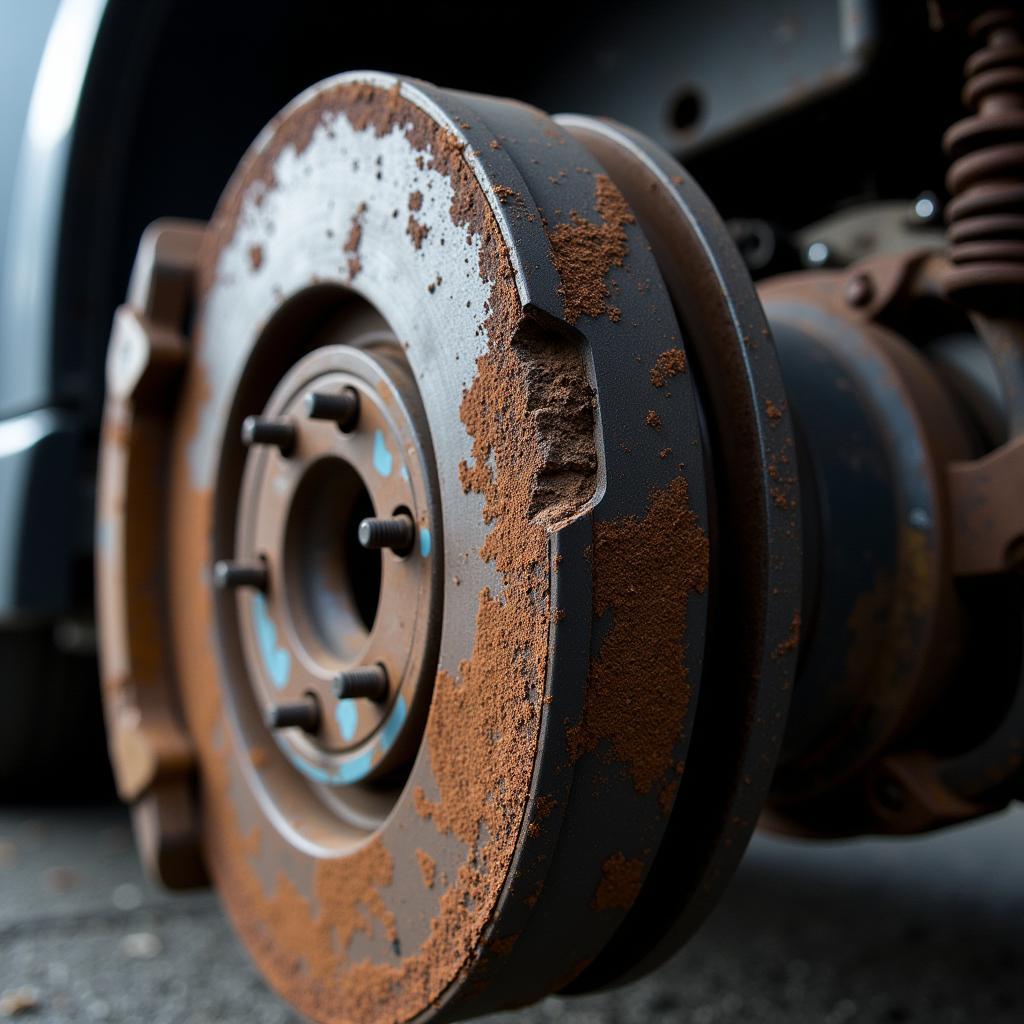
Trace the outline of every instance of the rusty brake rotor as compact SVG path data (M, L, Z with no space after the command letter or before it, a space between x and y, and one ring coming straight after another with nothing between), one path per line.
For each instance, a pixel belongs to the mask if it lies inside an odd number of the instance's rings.
M754 827L781 738L799 628L799 533L792 508L770 492L796 488L796 470L772 485L766 469L793 448L771 340L750 281L711 206L676 164L622 129L386 76L359 74L332 79L301 96L270 125L241 164L189 265L197 307L190 332L181 305L156 302L166 279L158 255L196 232L171 224L154 229L131 303L110 356L173 338L175 375L151 410L129 386L112 391L103 458L101 589L123 605L133 586L122 533L143 497L123 472L150 421L157 438L151 476L166 496L167 517L134 541L158 566L150 634L105 639L104 668L123 662L125 645L161 652L159 688L127 671L107 698L113 733L138 739L152 703L182 749L175 774L152 752L153 772L124 793L143 807L157 799L164 779L198 776L200 819L186 823L241 935L268 980L299 1010L320 1021L456 1019L530 1001L558 988L603 985L669 953L711 906ZM739 602L747 618L739 638L728 610Z

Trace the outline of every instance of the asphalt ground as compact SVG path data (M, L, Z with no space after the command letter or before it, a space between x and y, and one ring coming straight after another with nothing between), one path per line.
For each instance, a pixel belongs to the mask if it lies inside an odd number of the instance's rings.
M697 1024L754 1024L758 1022L984 1024L1024 1021L1024 809L938 835L908 840L862 840L833 844L812 844L758 836L725 900L695 940L655 974L623 989L580 998L552 998L529 1010L489 1017L492 1024L652 1024L681 1021ZM280 1024L299 1021L260 981L210 893L171 897L142 879L123 809L102 806L70 809L0 808L0 1017L44 1023L103 1021L154 1024Z

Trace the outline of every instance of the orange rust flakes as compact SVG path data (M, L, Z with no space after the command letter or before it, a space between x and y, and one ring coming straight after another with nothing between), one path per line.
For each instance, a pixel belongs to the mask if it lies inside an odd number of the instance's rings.
M430 855L421 849L416 849L416 855L425 887L429 889L433 889L436 879L436 862Z
M687 367L685 354L680 348L676 347L662 352L657 358L654 366L650 372L650 380L652 385L657 388L663 388L670 378L685 372Z
M423 243L430 230L428 225L416 220L411 214L407 223L406 233L412 241L415 249L420 250Z
M602 864L602 877L594 894L592 902L593 909L599 911L611 909L630 910L642 886L646 866L642 860L627 859L621 852L616 852Z
M357 276L361 269L361 261L359 257L359 249L362 237L362 220L367 208L366 203L360 203L351 221L349 232L343 247L343 252L349 255L348 264L348 276L350 282Z
M296 986L319 992L345 961L350 943L357 932L370 935L379 927L391 942L397 937L395 916L387 907L380 890L392 883L393 862L389 851L376 839L347 858L319 862L315 875L314 898L317 912L281 870L268 897L250 862L262 843L258 829L245 836L240 831L224 760L210 761L206 791L211 817L205 845L207 855L216 867L216 881L221 891L230 893L229 908L236 926L274 983L295 995Z
M704 591L707 581L709 550L707 538L690 506L685 477L677 476L664 488L652 490L646 516L595 523L592 556L594 586L593 613L597 618L610 614L613 620L597 658L592 662L582 721L567 728L567 742L573 759L600 748L629 768L637 792L646 794L661 777L674 770L673 754L690 700L685 642L688 593Z
M784 409L775 404L770 398L765 401L765 410L768 417L775 422L781 419L784 414Z
M499 957L507 956L512 950L520 937L520 933L515 933L489 942L487 948L490 953Z
M787 638L776 646L774 653L774 658L779 659L796 650L799 644L801 628L801 616L799 611L794 613L789 626Z
M536 807L537 817L542 820L548 818L554 809L558 804L558 799L551 795L542 795L537 798L536 803Z
M423 201L423 196L422 192L417 190L410 193L408 201L408 207L410 211L415 212L419 211L422 207Z
M560 290L564 304L564 319L574 325L580 316L598 317L610 312L608 301L610 294L605 278L613 266L621 267L627 252L625 225L634 223L635 219L622 194L606 175L595 175L595 206L601 222L593 223L572 210L569 221L547 229L552 249L552 260L561 280Z
M254 272L259 270L264 261L264 254L261 245L252 245L249 250L249 254L250 266Z
M649 427L655 430L661 430L662 426L662 422L660 417L657 412L653 410L649 410L645 417L645 424Z

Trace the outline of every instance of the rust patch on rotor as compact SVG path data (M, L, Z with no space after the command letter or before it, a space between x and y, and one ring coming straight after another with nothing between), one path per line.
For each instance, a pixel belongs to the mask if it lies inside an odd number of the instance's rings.
M612 621L597 658L592 663L582 721L567 728L567 741L572 759L610 744L610 754L628 766L637 792L646 794L661 777L674 770L673 756L690 700L685 639L688 594L703 591L708 580L709 541L690 506L686 478L677 476L665 488L652 490L645 516L595 523L592 556L594 585L593 612L596 619L611 613Z
M425 887L429 889L433 888L436 880L436 861L427 853L421 849L416 849L416 855Z
M351 221L349 233L343 246L343 250L349 257L347 263L348 275L350 283L357 276L361 269L361 261L359 257L359 249L362 237L362 219L368 206L364 202L359 204Z
M537 798L536 803L536 809L537 817L542 820L548 818L559 802L553 795L542 795Z
M659 355L650 371L650 382L656 388L663 388L670 378L685 372L687 367L685 354L679 347L666 350Z
M609 307L610 291L605 279L612 267L621 267L627 252L625 225L635 223L635 218L620 191L605 174L594 175L595 185L595 207L601 222L590 221L575 211L570 211L570 221L553 227L545 226L552 249L552 261L561 279L560 292L563 296L565 321L574 325L581 316L596 317L609 314L614 321L621 315L615 307Z
M798 649L801 631L801 616L799 611L795 611L788 628L787 638L779 643L774 650L773 655L777 660Z
M602 864L602 876L592 900L592 908L598 911L613 909L630 910L642 886L646 871L645 861L637 859L628 859L620 852L616 852Z
M411 214L407 223L406 233L412 241L414 248L418 250L422 248L423 243L430 230L428 225L416 220Z

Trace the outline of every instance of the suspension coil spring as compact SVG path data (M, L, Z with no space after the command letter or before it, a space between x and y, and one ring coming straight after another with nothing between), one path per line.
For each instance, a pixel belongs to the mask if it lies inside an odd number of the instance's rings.
M946 293L975 308L1005 303L1024 286L1024 18L1019 8L990 10L971 21L970 34L984 44L968 58L965 67L964 105L975 112L952 125L944 136L944 146L952 161L946 180L952 198L946 210L951 266L945 281Z

